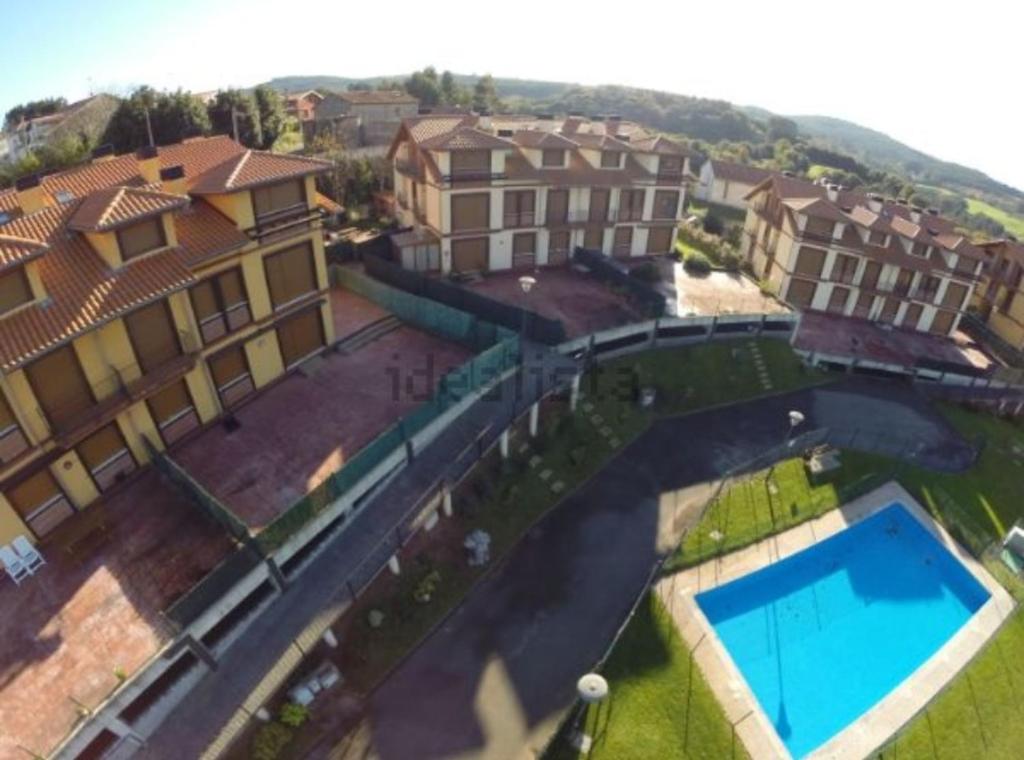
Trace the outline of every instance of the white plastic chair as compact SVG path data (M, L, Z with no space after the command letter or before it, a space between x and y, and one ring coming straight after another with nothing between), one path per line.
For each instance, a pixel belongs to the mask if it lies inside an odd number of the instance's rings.
M0 559L7 573L16 584L20 585L20 582L31 574L23 560L6 544L0 547Z
M34 574L39 568L47 563L41 554L24 535L19 535L12 542L13 549L24 563L29 572Z

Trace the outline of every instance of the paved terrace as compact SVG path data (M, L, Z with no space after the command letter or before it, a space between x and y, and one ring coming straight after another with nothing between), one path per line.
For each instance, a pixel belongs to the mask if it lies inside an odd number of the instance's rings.
M218 423L171 451L171 456L254 531L260 530L325 479L385 429L430 398L444 374L468 360L472 354L467 348L408 326L403 326L348 354L328 352L247 403L234 414L239 426L233 431ZM388 313L347 291L332 293L335 304L342 303L341 315L352 315L356 321L339 333L341 338Z
M196 583L226 555L231 545L222 530L210 524L151 468L98 504L88 509L106 509L110 533L101 547L73 559L44 544L41 548L48 564L17 587L5 577L0 582L0 710L0 759L47 755L67 734L80 717L76 704L95 709L119 684L115 671L131 676L171 639L160 612Z
M920 332L899 329L885 330L876 323L861 319L814 312L804 312L793 346L797 350L823 353L909 367L915 366L919 361L926 360L961 365L968 369L987 370L994 368L992 359L960 332L953 339Z
M475 282L466 283L466 287L492 299L519 307L526 307L542 316L562 321L569 339L641 320L641 316L632 308L625 297L615 293L593 275L570 268L551 268L531 273L538 281L526 301L518 281L523 272L492 273Z
M673 283L677 316L699 315L703 316L723 314L789 314L790 309L773 297L764 295L756 283L742 274L719 271L714 271L705 275L690 274L681 263L667 260L661 265L672 270L665 273L665 281Z

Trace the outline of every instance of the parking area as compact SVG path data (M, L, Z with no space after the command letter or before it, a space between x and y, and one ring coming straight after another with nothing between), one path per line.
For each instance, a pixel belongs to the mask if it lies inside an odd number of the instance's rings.
M583 335L640 320L641 316L628 302L625 296L614 292L594 276L571 268L551 268L529 273L538 281L525 298L518 280L524 272L489 273L478 281L466 283L465 287L497 301L528 308L545 317L562 321L569 338Z
M331 351L314 359L234 412L234 426L217 424L171 451L171 456L256 533L340 467L370 441L432 395L442 375L465 362L472 354L467 348L399 323L396 328L348 354Z
M17 586L4 577L0 583L0 641L0 758L47 756L81 718L80 709L95 709L124 679L134 674L170 640L171 633L161 613L219 563L232 546L224 532L209 522L151 467L108 497L86 509L103 510L106 533L93 549L70 557L45 543L39 548L48 563Z

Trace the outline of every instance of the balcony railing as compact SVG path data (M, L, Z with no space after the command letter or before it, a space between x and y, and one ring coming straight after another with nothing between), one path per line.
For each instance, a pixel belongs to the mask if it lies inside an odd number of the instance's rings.
M589 210L572 210L561 216L553 217L549 214L545 221L545 226L582 225L591 224L600 225L609 223L607 218L592 217Z
M487 182L506 179L507 175L504 173L498 173L487 170L480 170L470 171L466 170L453 173L442 176L442 182L454 184L461 182Z
M252 239L262 243L275 239L280 239L305 232L313 228L323 218L323 213L319 208L309 209L305 204L301 204L258 217L254 226L244 231Z
M505 228L528 227L536 226L536 215L534 211L525 211L523 212L512 212L503 214L503 225Z
M658 170L656 177L656 181L660 183L681 183L684 177L682 170Z
M621 208L615 212L614 217L620 222L637 222L642 221L643 215L643 210L634 208Z

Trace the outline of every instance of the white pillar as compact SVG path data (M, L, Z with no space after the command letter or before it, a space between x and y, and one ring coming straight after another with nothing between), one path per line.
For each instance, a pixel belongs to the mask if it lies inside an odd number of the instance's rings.
M388 567L392 573L396 576L400 574L401 570L399 560L396 553L395 555L392 555L388 561Z
M444 490L442 501L442 509L445 516L451 517L453 513L453 507L451 490L446 486Z
M337 638L331 628L327 628L322 635L322 640L331 648L337 648L338 644Z
M536 437L538 432L539 412L539 402L535 402L530 408L529 419L529 433L530 437Z
M424 530L428 532L432 530L437 524L439 520L439 515L436 509L429 514L424 523Z
M499 445L501 456L504 460L509 457L509 430L505 429L501 434L499 438Z
M581 385L582 373L578 373L573 377L571 386L570 399L570 407L571 411L575 411L579 402Z

